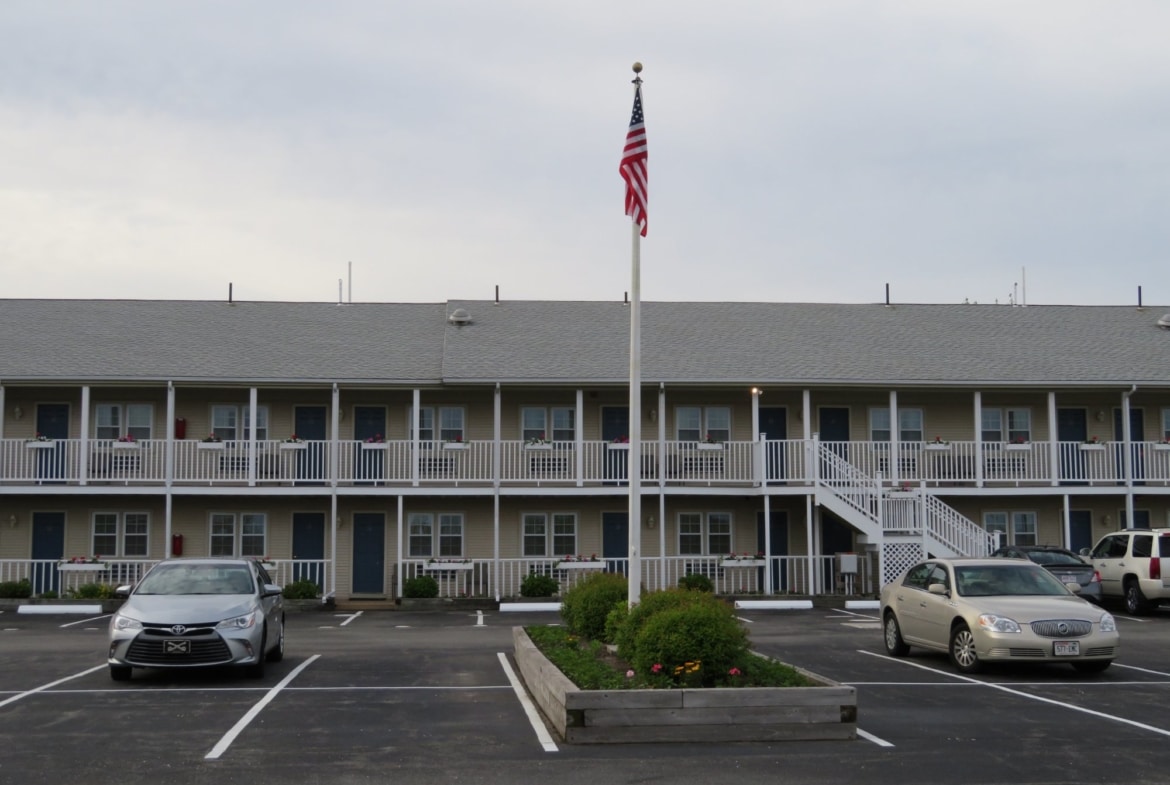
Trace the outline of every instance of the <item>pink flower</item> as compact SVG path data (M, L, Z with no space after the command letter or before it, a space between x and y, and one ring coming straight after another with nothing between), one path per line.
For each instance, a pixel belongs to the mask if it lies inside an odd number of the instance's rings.
M656 663L652 666L651 671L656 674L661 672L663 667L660 663Z
M732 667L729 671L729 675L734 676L739 676L743 673L736 667Z
M635 671L631 669L626 671L626 675L627 679L632 679L635 675Z

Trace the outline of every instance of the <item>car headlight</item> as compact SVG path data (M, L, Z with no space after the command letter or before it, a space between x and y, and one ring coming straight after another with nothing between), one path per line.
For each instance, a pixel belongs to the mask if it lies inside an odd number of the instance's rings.
M1116 632L1117 629L1114 617L1108 613L1103 613L1099 623L1101 632Z
M1011 618L999 616L994 614L981 614L978 621L980 627L996 632L1005 633L1020 633L1021 629L1018 623Z
M256 610L246 614L221 621L216 628L225 629L245 629L250 628L255 625L257 617Z
M127 616L117 613L112 620L112 629L116 631L137 630L142 629L142 622Z

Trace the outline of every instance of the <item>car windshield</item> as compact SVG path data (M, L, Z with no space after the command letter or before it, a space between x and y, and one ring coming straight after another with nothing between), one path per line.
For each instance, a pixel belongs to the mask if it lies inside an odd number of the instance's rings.
M1011 595L1044 596L1056 596L1070 594L1063 584L1044 570L1023 565L1005 565L999 566L956 566L955 571L959 594L969 597Z
M249 570L244 566L229 566L210 564L163 564L150 571L139 585L135 593L139 595L224 595L253 593L255 587Z
M1087 566L1085 562L1075 555L1069 552L1052 550L1046 550L1042 551L1027 551L1026 554L1030 560L1038 564L1045 565L1076 565Z

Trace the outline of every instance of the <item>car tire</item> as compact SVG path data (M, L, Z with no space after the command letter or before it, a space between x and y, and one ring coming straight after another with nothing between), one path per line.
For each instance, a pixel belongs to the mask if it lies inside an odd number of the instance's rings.
M886 652L891 656L898 657L904 657L909 653L910 647L907 645L902 637L899 624L893 612L890 611L886 614L883 627Z
M1113 660L1106 660L1102 661L1092 661L1072 663L1072 667L1079 673L1084 674L1098 674L1103 672L1111 666Z
M1132 578L1126 582L1124 590L1124 603L1126 611L1132 615L1144 615L1150 611L1151 605L1141 590L1139 583L1136 579Z
M129 681L132 676L132 666L110 665L109 668L110 676L113 681Z
M982 664L978 657L975 647L975 639L969 628L964 622L953 627L950 640L949 652L952 662L960 672L969 674L979 672L982 668Z
M285 620L282 615L280 627L280 633L276 644L272 650L267 655L267 661L273 663L282 661L284 656L285 640Z
M256 658L256 663L246 666L246 675L251 678L256 679L263 678L265 671L265 665L266 659L265 654L267 638L267 628L265 627L261 642L261 646Z

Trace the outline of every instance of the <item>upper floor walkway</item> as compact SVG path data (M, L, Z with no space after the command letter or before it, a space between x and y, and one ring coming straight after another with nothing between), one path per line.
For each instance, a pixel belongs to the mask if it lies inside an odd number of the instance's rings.
M471 487L582 487L619 485L629 478L629 443L589 441L535 443L501 440L436 442L426 441L239 441L58 439L52 440L4 439L0 441L0 487L11 489L49 484L76 485L257 487L304 486ZM1047 441L1026 443L822 441L810 439L712 442L652 440L641 444L643 484L665 486L756 487L780 485L812 488L825 468L818 451L830 451L866 476L894 486L906 483L969 488L1080 485L1136 485L1170 489L1170 442L1094 443Z

